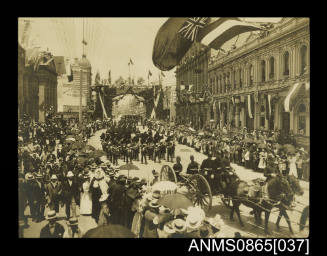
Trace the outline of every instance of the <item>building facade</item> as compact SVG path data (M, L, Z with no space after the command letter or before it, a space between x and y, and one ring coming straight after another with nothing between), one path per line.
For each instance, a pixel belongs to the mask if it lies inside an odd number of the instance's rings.
M186 124L191 126L196 129L200 129L210 124L210 117L207 115L209 107L209 103L205 100L210 93L208 85L208 66L209 60L213 51L207 47L199 43L194 43L193 45L185 55L176 69L176 109L175 107L176 117L174 122L178 124Z
M21 117L25 114L29 115L34 121L45 122L47 112L51 107L56 113L57 105L57 75L53 55L49 52L40 50L40 48L36 47L25 50L24 63L23 60L23 49L19 47L19 52L20 54L18 66L18 91L19 105L18 107L19 117Z
M310 85L310 35L308 18L284 18L269 30L250 38L241 46L226 54L221 55L211 59L208 65L208 82L212 95L210 102L209 114L219 128L228 124L235 128L246 127L250 129L280 130L285 133L293 133L300 144L308 145L310 130L310 95L309 91Z

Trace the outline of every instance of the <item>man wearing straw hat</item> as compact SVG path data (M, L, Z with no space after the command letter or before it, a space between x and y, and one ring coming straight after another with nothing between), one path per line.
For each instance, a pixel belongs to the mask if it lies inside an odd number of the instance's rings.
M61 198L62 194L62 186L61 182L59 182L57 177L56 175L52 175L50 179L50 183L47 184L45 188L46 190L46 195L47 201L51 210L55 210L57 214L59 211L59 202Z
M63 238L82 238L83 236L83 234L81 230L78 225L78 219L75 217L73 217L68 220L70 221L67 221L67 225L68 227L64 233Z
M79 186L76 180L72 171L67 172L67 179L63 184L63 189L65 205L65 208L67 220L71 217L70 215L72 209L72 217L76 217L76 204L80 205L79 204L80 195L79 190Z
M63 226L55 221L57 221L56 211L52 210L50 210L47 215L47 219L49 222L47 225L42 228L40 234L40 238L62 238L64 234L65 230Z

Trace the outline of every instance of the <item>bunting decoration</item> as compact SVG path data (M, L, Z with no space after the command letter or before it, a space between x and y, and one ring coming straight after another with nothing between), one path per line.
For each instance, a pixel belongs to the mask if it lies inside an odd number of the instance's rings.
M249 93L248 98L248 113L250 118L252 119L253 118L252 114L251 105L251 96Z

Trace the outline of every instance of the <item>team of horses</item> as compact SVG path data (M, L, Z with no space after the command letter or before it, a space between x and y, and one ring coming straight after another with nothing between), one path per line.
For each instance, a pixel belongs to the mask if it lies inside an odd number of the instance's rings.
M239 208L241 204L253 209L252 213L254 216L256 225L261 225L262 221L261 216L263 211L265 216L264 223L264 230L266 234L270 234L268 227L269 219L272 209L276 207L279 209L279 213L276 224L276 229L279 230L279 224L282 217L285 218L289 228L290 233L293 233L291 222L287 213L287 210L291 208L294 201L294 195L303 195L304 192L300 185L298 180L295 176L291 175L286 176L278 175L270 177L265 181L258 179L253 180L251 184L242 180L233 172L228 172L223 191L224 196L232 199L232 205L230 215L230 219L233 220L234 212L236 212L238 218L241 226L244 226L241 216Z

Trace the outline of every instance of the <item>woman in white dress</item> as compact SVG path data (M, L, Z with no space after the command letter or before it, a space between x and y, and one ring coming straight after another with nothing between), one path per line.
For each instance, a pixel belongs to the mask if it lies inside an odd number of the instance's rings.
M262 171L260 172L264 172L264 171L266 167L267 156L267 152L264 149L260 152L259 157L259 161L258 168Z
M297 158L295 154L290 154L288 158L289 166L289 175L293 175L293 176L297 177L297 169L296 164Z
M92 213L92 199L90 191L90 180L89 175L85 175L84 178L85 179L83 184L82 185L81 197L80 202L80 214L83 215L91 215Z

